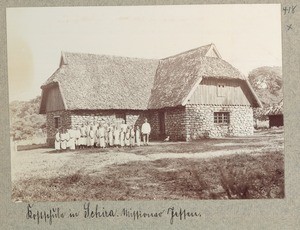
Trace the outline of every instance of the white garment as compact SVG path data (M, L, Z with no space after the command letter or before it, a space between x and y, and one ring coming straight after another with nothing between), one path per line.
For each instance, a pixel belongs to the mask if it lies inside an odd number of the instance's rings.
M140 130L136 130L136 145L139 146L140 146L141 141L140 136Z
M150 124L147 122L146 122L142 125L141 132L144 134L150 134L151 130Z
M127 129L128 125L126 124L121 124L120 128L123 129L124 134L125 133Z
M68 142L68 146L71 150L75 150L75 131L73 130L68 130L69 135L69 139L70 138Z
M56 150L60 150L60 133L58 133L60 132L56 133L55 138L55 148Z

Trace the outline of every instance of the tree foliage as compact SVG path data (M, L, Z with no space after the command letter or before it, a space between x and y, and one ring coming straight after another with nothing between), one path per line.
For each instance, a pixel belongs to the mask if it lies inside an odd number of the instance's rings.
M14 140L20 140L29 139L33 137L33 136L37 136L41 135L46 132L46 116L39 114L39 109L41 98L40 96L36 97L36 98L29 101L15 101L11 102L9 106L10 114L10 134Z
M266 119L265 113L270 107L277 106L283 99L283 95L282 68L278 67L262 66L264 67L259 67L251 71L248 76L248 79L258 97L261 101L263 105L263 108L259 108L254 110L254 117L258 119Z

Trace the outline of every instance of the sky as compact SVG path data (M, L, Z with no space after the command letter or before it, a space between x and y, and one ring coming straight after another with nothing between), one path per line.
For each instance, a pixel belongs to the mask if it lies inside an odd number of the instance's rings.
M214 43L222 58L238 69L246 76L252 69L262 66L282 66L281 27L280 4L236 5L199 5L153 6L73 7L7 8L7 41L8 61L9 101L20 100L30 100L41 94L40 86L52 75L59 66L61 51L101 54L157 59L169 56L208 44Z

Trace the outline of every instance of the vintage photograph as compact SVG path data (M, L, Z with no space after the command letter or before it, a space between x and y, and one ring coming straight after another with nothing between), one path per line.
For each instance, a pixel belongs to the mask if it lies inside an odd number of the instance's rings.
M127 6L6 8L10 125L12 198L14 202L109 200L172 200L233 199L272 199L285 198L284 173L284 137L281 26L281 4L228 4L218 5Z

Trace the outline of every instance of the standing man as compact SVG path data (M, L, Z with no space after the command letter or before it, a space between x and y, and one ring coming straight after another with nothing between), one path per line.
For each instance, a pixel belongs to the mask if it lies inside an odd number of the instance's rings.
M141 130L143 137L143 144L145 145L149 145L149 137L151 130L150 124L147 122L147 118L145 118L145 121L142 126Z

